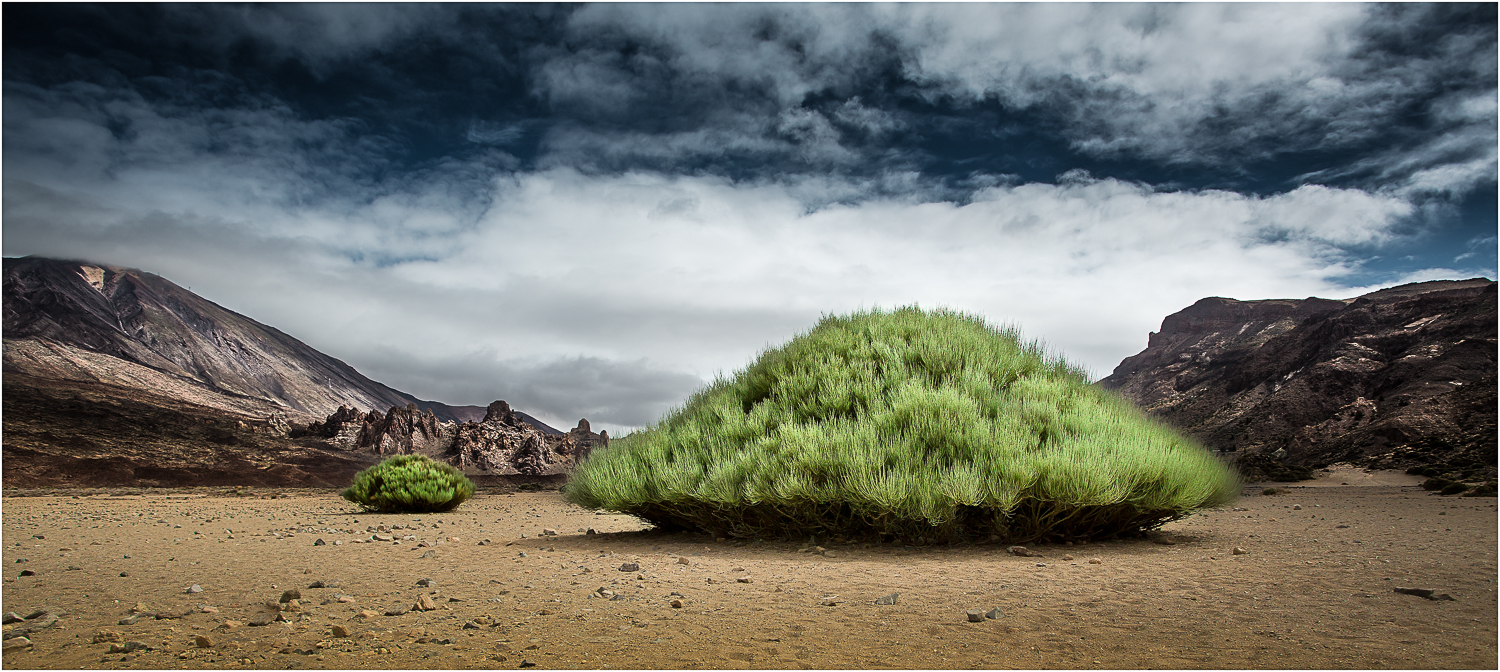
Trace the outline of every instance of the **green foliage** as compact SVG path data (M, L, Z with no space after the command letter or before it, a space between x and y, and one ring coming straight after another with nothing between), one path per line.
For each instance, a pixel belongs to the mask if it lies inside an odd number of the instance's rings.
M397 455L358 473L351 486L342 492L343 497L369 511L395 513L428 513L449 511L455 508L474 494L474 485L457 468L419 455Z
M1470 486L1460 482L1452 482L1445 486L1440 491L1440 495L1450 495L1463 493L1469 490Z
M1431 491L1440 491L1454 482L1444 478L1436 477L1431 477L1424 481L1421 485L1423 489Z
M1146 419L1129 402L1089 385L1085 374L1007 329L995 329L977 318L950 312L907 308L828 317L781 348L768 350L733 378L719 378L649 429L615 441L577 466L564 496L581 506L634 514L665 528L686 528L744 537L873 536L950 540L995 535L1008 540L1105 536L1154 528L1200 508L1224 505L1235 498L1240 483L1215 457L1176 432Z
M1493 497L1497 496L1497 483L1493 481L1480 485L1462 495L1465 497Z

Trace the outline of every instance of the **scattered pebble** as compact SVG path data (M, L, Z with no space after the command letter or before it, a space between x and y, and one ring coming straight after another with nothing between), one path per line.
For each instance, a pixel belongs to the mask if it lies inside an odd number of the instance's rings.
M619 568L619 571L626 572L636 572L640 570L640 567L638 563L631 562L622 564Z
M899 597L899 593L893 593L888 595L877 598L874 602L875 605L895 605Z
M1088 560L1088 564L1096 564L1094 565L1102 564L1102 558L1095 557Z
M1232 550L1232 555L1241 555L1249 553L1245 548L1236 546Z
M203 588L198 584L193 584L185 590L185 593L192 594L203 593Z
M195 636L194 641L195 645L199 648L212 648L214 644L213 640L208 635L199 635Z
M984 619L984 614L983 610L977 609L971 609L966 612L968 622L982 622Z
M283 592L279 599L279 603L287 603L293 600L300 600L301 596L300 590L296 589L288 589Z
M1003 611L998 607L996 607L985 613L984 615L986 619L998 619L1004 617Z
M1012 546L1007 549L1010 554L1022 557L1045 557L1041 553L1030 550L1023 546Z

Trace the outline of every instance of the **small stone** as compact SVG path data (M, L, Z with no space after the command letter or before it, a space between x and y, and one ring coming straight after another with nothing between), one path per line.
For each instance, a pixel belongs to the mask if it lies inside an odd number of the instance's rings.
M197 648L212 648L214 644L213 640L207 635L195 635L194 642Z
M997 607L985 613L985 618L990 619L998 619L1004 617L1004 612L999 608Z
M185 590L185 593L192 594L203 593L203 588L198 584L193 584Z
M356 613L355 618L368 619L376 617L380 615L375 611L366 609Z
M345 638L349 637L349 631L345 626L336 624L331 627L332 636L336 638Z
M888 595L877 598L874 602L875 605L895 605L899 597L899 593L893 593Z
M104 629L96 631L91 643L123 642L123 637L120 632Z
M283 592L278 601L282 603L287 603L293 600L300 600L301 596L300 590L296 589L288 589Z
M677 564L690 565L691 561L687 557L679 556L678 561L677 559Z
M7 624L18 622L24 620L20 615L15 612L5 612L2 618L0 616L0 623Z
M33 644L29 638L24 636L19 636L5 639L1 650L6 653L23 650L28 650L32 648Z
M407 607L398 605L389 609L385 613L386 616L400 616L406 614L411 610Z
M219 613L220 610L216 607L212 606L202 606L199 610L200 613Z
M354 597L346 595L341 595L336 597L336 601L340 603L353 603L356 601Z
M843 601L837 595L824 597L820 601L820 606L836 606Z
M421 555L419 559L435 558L437 557L436 552L432 550L428 550Z
M266 626L279 619L280 614L271 612L261 612L250 617L247 624L253 627L261 627Z
M1070 561L1074 560L1074 556L1070 554L1065 554L1062 559L1065 561Z
M1246 554L1249 552L1242 547L1235 546L1237 547L1233 547L1232 552L1233 555L1241 555Z
M518 557L523 558L529 557L529 556L526 552L522 551L518 553Z
M1302 510L1302 509L1301 505L1293 505L1292 508L1294 510Z
M26 570L22 570L19 574L20 578L21 577L37 576L37 572L28 569Z
M684 602L680 599L674 599L670 601L670 606L675 609L679 609L684 606Z
M641 569L638 563L630 562L622 564L619 568L619 571L626 572L637 572Z
M319 589L328 587L326 583L322 580L313 582L307 587L310 589Z
M435 610L438 608L430 596L424 594L419 597L414 605L413 604L412 610L423 611L430 611Z
M127 571L123 571L118 574L119 577L129 577L130 573Z
M417 581L416 585L423 587L434 587L436 584L435 580L430 578L425 578Z
M1094 565L1102 564L1102 559L1097 557L1088 559L1088 564L1096 564Z
M837 558L839 554L835 551L829 550L825 550L820 553L825 557L830 558Z
M543 533L544 536L557 536L558 534L556 530L552 528L544 528Z
M535 667L537 664L528 659L521 661L519 668L526 668Z
M321 538L319 538L314 541L313 546L325 546L326 542Z
M1022 557L1043 557L1043 554L1030 550L1023 546L1011 546L1006 550L1011 554Z
M386 542L393 541L392 535L376 533L371 536L371 540L379 542Z
M751 577L739 577L735 580L739 583L749 584L753 581Z
M968 622L982 622L984 619L984 614L983 610L975 609L971 609L966 611L967 618Z

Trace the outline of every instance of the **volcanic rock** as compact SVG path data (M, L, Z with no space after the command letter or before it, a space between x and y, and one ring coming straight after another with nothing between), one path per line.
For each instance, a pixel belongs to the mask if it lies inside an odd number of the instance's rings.
M1278 473L1278 464L1311 469L1341 461L1371 468L1430 468L1474 481L1496 477L1496 282L1482 279L1413 283L1341 301L1317 298L1249 301L1210 297L1164 319L1160 331L1150 335L1146 350L1125 360L1099 384L1135 401L1152 416L1179 427L1214 450L1237 454L1246 477L1296 478L1296 468Z

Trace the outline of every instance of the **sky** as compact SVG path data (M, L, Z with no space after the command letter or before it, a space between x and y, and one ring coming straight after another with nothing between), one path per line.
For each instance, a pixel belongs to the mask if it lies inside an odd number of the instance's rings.
M3 253L87 260L148 270L341 359L371 378L424 399L480 406L499 398L562 429L582 418L615 434L651 424L717 376L728 376L832 314L908 305L959 310L1020 331L1101 378L1143 347L1163 318L1203 298L1345 298L1408 281L1496 276L1497 22L1495 4L358 4L3 4Z

